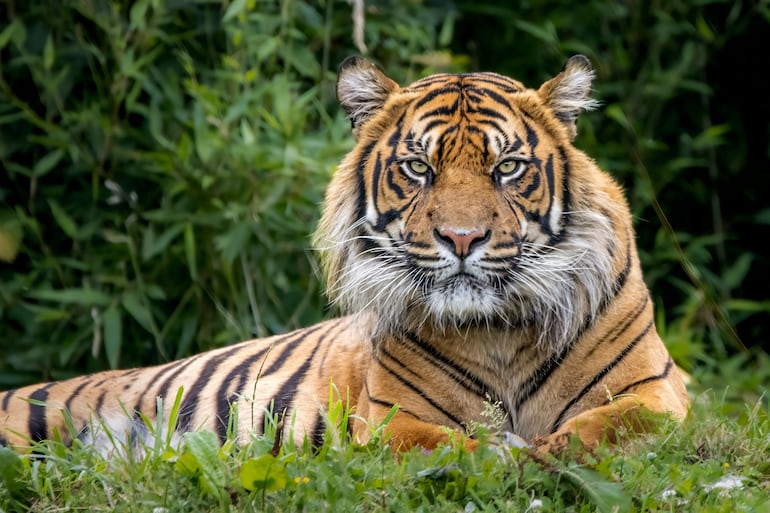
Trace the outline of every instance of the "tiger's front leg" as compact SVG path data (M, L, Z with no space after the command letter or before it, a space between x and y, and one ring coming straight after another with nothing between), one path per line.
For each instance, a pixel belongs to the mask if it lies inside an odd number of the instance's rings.
M374 357L367 370L356 407L353 431L355 442L365 444L370 440L377 429L382 429L384 437L394 451L405 451L417 446L431 450L443 443L460 443L470 450L476 449L478 441L471 438L465 433L465 427L471 420L478 420L483 405L480 397L460 387L446 374L431 374L419 359L409 361L404 355L402 347L390 345ZM395 406L396 412L390 415Z
M385 438L394 452L406 451L414 447L419 447L431 450L444 443L462 443L467 450L475 450L478 446L478 441L465 435L460 431L444 426L421 420L408 412L399 410L388 421L386 425L382 426ZM368 400L364 396L359 403L359 414L354 425L354 439L356 443L365 444L370 440L374 432L388 417L391 411L391 407Z
M612 444L629 439L631 435L655 432L658 425L671 415L680 420L687 415L687 406L665 382L656 385L649 385L635 394L613 399L610 403L584 411L569 420L555 432L547 436L536 437L534 441L534 450L541 454L551 453L557 455L567 448L572 437L576 436L585 448L592 449L605 440Z

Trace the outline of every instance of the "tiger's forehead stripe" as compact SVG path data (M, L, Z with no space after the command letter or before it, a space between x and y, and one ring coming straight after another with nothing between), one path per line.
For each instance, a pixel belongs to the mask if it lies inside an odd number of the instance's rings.
M489 162L489 140L485 132L474 126L465 127L464 131L459 131L455 125L442 133L434 157L435 161L450 165L454 164L478 166L482 168L482 172L486 172L486 168Z
M539 138L523 121L526 117L509 96L520 91L518 86L504 77L493 74L470 74L465 75L443 75L418 82L404 90L412 90L416 87L421 90L420 98L411 104L407 103L405 112L414 112L416 125L409 132L410 142L406 142L408 151L428 155L435 161L447 158L452 149L462 149L466 156L479 151L483 157L475 159L480 165L491 166L494 159L506 153L518 151L526 139L533 154ZM462 124L464 134L461 140L452 140L453 135L458 129L458 123ZM511 126L512 119L523 125L517 129ZM420 147L423 151L415 151L414 141L421 142ZM476 132L477 136L467 136L471 132ZM488 156L494 154L493 160Z
M523 86L518 82L499 74L488 72L473 72L475 73L453 74L438 74L418 80L404 89L408 91L421 91L435 84L446 84L449 82L457 82L487 84L498 88L507 93L514 93L523 91Z

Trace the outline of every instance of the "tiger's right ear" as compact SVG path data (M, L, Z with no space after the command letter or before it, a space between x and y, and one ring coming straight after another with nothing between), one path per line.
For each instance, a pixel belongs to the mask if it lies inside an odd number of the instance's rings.
M397 83L388 77L375 65L362 57L353 56L347 58L339 65L337 79L336 92L338 100L350 119L354 136L357 137L361 126L374 114L381 109L389 95L399 87Z

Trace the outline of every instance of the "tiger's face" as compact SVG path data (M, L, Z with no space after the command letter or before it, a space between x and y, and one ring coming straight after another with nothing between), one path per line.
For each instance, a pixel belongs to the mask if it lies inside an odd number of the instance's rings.
M589 97L592 69L585 58L572 58L563 72L536 91L506 77L490 73L430 76L402 89L367 61L355 58L341 65L337 94L351 120L358 143L339 168L327 193L327 208L319 228L320 246L326 245L331 296L352 312L372 312L381 330L416 329L428 323L438 328L537 324L543 339L572 337L586 315L598 308L612 262L604 247L612 245L609 215L587 201L572 198L587 180L572 176L572 161L582 155L571 145L578 111L594 106Z

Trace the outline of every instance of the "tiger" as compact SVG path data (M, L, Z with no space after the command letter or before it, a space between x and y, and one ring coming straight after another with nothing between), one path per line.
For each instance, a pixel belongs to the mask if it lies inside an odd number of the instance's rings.
M351 419L344 434L351 443L366 444L380 435L394 451L427 450L453 443L474 451L482 442L471 426L484 425L490 403L502 417L489 441L508 440L538 454L560 454L575 441L588 451L603 443L618 445L635 433L653 433L657 428L648 414L684 421L691 403L683 377L656 330L653 302L643 278L629 206L621 185L575 145L578 115L600 105L591 97L595 71L588 57L570 56L562 70L536 88L495 72L435 73L402 87L366 57L350 56L337 67L336 96L350 123L354 143L329 180L314 237L330 303L339 309L339 316L291 332L226 346L158 366L107 371L0 392L0 442L22 450L50 438L93 444L105 452L113 451L117 440L130 446L148 442L157 419L174 420L166 429L176 441L190 431L205 429L240 443L263 434L280 413L276 435L316 446L324 443L330 403L337 400L349 409Z

